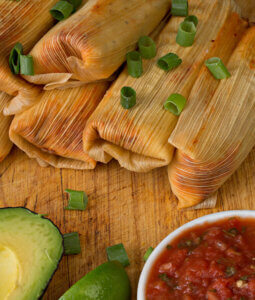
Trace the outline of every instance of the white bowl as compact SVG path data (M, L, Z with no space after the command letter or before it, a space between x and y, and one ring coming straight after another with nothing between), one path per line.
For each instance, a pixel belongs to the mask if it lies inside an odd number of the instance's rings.
M140 276L137 293L137 300L146 300L145 294L146 290L146 286L149 274L152 267L159 256L165 249L167 245L171 243L171 241L180 235L184 231L191 228L191 227L203 224L207 221L209 223L236 216L243 218L255 218L255 210L235 210L231 211L227 211L206 215L202 217L198 218L183 225L171 233L162 241L158 245L153 251L149 258L146 262Z

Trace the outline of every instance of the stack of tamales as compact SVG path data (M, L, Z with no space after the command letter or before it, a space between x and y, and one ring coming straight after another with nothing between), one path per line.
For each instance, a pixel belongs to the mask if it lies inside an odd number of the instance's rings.
M170 0L133 0L128 2L124 0L113 0L109 1L97 0L91 0L72 16L53 27L35 46L31 52L35 66L35 76L26 76L26 79L34 83L46 83L45 90L60 87L66 90L54 90L50 92L44 91L38 98L38 104L14 118L10 131L11 140L31 157L36 158L42 165L49 164L56 167L83 169L90 169L95 167L96 161L84 152L82 148L82 134L88 118L102 98L109 85L107 81L92 83L88 82L106 78L114 73L119 66L124 62L127 50L134 49L140 35L147 35L157 26L166 14L170 7ZM73 87L81 85L84 87Z
M84 148L95 160L107 163L112 157L118 160L121 166L133 171L140 172L148 171L154 168L168 165L171 161L173 155L174 147L168 143L168 139L177 122L178 118L168 111L164 110L163 105L167 98L173 93L178 93L187 98L205 60L217 51L226 52L228 57L238 42L246 24L240 19L236 13L232 13L231 1L203 0L189 0L189 14L197 16L199 23L195 41L192 47L181 47L176 42L176 37L179 25L184 18L178 17L172 17L157 39L157 54L154 59L143 62L144 73L139 79L128 76L127 68L123 71L114 83L88 121L83 136ZM183 61L179 67L168 72L158 69L157 60L169 52L176 53ZM120 91L123 86L131 86L137 93L137 104L131 110L124 110L120 104Z

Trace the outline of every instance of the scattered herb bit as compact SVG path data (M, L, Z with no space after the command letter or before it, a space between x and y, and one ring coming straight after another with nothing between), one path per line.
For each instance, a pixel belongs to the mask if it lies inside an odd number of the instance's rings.
M130 262L127 254L123 244L121 243L116 245L108 247L106 250L108 259L108 261L118 261L125 267L131 264L130 263Z
M208 291L215 293L218 291L215 289L211 289Z
M222 230L225 234L231 237L236 237L239 233L237 229L236 228L232 228L228 230Z
M169 53L164 56L158 59L157 63L158 67L164 70L165 71L169 71L173 69L178 67L182 62L182 59L179 58L179 56L173 53Z
M240 280L247 281L248 279L248 275L247 275L240 277Z
M196 27L193 22L184 21L179 25L178 32L176 37L176 41L180 46L185 47L189 47L193 45L195 39L196 31Z
M69 202L67 207L64 208L67 210L85 210L88 203L88 198L85 192L81 191L77 191L69 189L66 189L65 192L69 194Z
M229 72L223 63L220 58L216 57L212 57L205 61L205 64L209 70L216 79L223 79L227 78L231 76Z
M173 248L173 246L169 244L170 245L168 245L165 247L169 250Z
M169 287L174 288L178 287L177 286L172 278L171 278L165 273L161 273L160 275L159 273L159 278L166 283Z
M141 54L141 56L145 59L150 59L156 56L156 53L157 51L155 42L150 37L146 36L141 36L138 42L138 44L139 50Z
M134 89L130 87L123 87L121 90L121 104L124 109L129 109L133 107L136 103L136 93Z
M153 252L154 248L153 247L149 247L144 255L143 259L145 260L143 261L147 261L152 252Z
M246 226L242 226L241 233L245 233L246 232L247 228Z
M225 272L227 277L229 277L233 276L236 272L235 268L232 266L227 266L226 271L227 272Z
M77 232L71 232L73 233L68 233L63 235L64 243L64 252L66 255L79 254L81 251L79 235Z
M184 108L186 103L186 98L181 95L176 93L174 94L173 94L168 98L164 104L164 108L172 113L178 117Z

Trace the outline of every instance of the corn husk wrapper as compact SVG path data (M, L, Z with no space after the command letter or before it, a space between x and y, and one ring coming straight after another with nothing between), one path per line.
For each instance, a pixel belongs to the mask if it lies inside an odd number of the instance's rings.
M49 165L59 168L84 169L93 169L96 165L96 161L88 156L83 150L82 143L82 133L87 120L102 98L109 84L108 83L89 84L84 87L63 90L45 91L41 96L40 101L28 110L15 116L10 128L10 137L12 141L30 157L36 159L42 167Z
M75 86L108 78L116 71L126 58L126 52L134 49L140 36L149 34L160 22L166 14L170 7L170 0L95 0L91 0L84 6L77 13L66 20L58 24L51 30L36 44L30 54L34 57L35 67L35 76L24 76L29 81L38 84L44 84L46 89Z
M0 92L0 162L3 161L10 151L12 147L12 143L9 138L9 127L11 123L12 119L12 117L10 116L4 116L3 113L3 109L7 102L10 101L11 96L10 96L3 92Z
M252 24L254 24L255 22L255 4L254 0L234 0L239 8L240 9L240 13L242 17L246 19Z
M231 8L230 1L191 1L189 3L189 13L198 17L199 21L195 42L192 47L185 48L178 45L175 40L179 24L184 20L180 17L173 17L160 35L157 42L157 55L155 59L143 61L144 74L138 79L128 76L126 68L107 93L102 101L87 123L84 133L84 149L96 160L106 163L113 157L119 161L120 165L132 171L143 172L169 164L172 158L174 148L168 143L169 136L176 124L178 118L163 108L163 104L172 93L179 93L187 98L202 65L211 48L217 47L218 42L212 43L211 40L216 39L219 33L229 27L229 21L239 33L239 26L237 21L231 21L238 19L236 14L230 14ZM170 52L178 54L183 61L179 67L169 72L165 72L157 67L157 59ZM129 86L135 89L137 94L137 104L129 110L124 110L120 104L120 91L123 86ZM230 45L236 43L230 39Z
M227 67L231 74L230 78L217 82L218 86L216 90L213 89L212 79L209 79L209 71L205 69L201 73L191 93L188 106L182 114L174 131L170 137L169 142L178 149L173 162L169 167L169 177L171 186L173 191L179 200L179 207L181 208L195 205L206 199L215 192L234 172L246 157L251 150L255 143L255 27L248 29L241 41L238 45L227 64Z

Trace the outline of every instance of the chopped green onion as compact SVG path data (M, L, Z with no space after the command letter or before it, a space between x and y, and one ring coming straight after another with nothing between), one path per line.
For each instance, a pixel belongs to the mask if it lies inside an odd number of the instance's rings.
M169 250L173 248L172 245L169 244L165 247Z
M188 14L188 0L172 0L172 4L171 13L173 16L187 16Z
M69 202L67 207L64 208L67 210L85 210L88 203L88 198L85 192L81 191L77 191L69 189L66 189L65 192L69 194Z
M61 0L54 5L50 11L51 15L57 20L60 21L65 19L69 17L73 11L74 10L74 6L70 3L66 1L62 0Z
M247 275L240 277L240 280L247 281L249 276Z
M184 21L179 25L178 32L176 37L176 41L179 45L183 47L188 47L193 45L195 37L196 33L196 27L193 22Z
M157 62L158 67L166 71L172 70L173 69L177 67L182 63L182 59L179 58L178 55L177 55L173 53L169 53L159 59Z
M154 248L153 247L149 247L144 255L143 259L145 260L143 261L147 261L152 252L153 252Z
M121 243L116 245L108 247L106 250L108 259L108 261L118 261L125 267L129 265L130 264L129 259L123 244Z
M188 16L184 19L184 23L185 21L192 22L193 22L196 27L197 27L198 23L198 19L195 15L192 15Z
M235 268L232 266L227 266L226 271L226 276L229 277L233 276L236 272Z
M68 2L70 2L73 6L73 11L71 12L75 12L80 5L81 5L82 1L83 0L68 0Z
M136 103L136 94L135 90L130 87L123 87L121 90L121 104L124 109L129 109L133 107Z
M177 93L176 93L174 94L173 94L168 98L164 104L164 108L174 114L174 115L179 116L185 106L186 102L186 98L181 95Z
M11 70L13 74L19 74L20 68L20 56L23 52L23 48L21 43L16 43L14 47L12 49L10 53L9 60L9 65Z
M126 57L127 59L127 63L128 71L129 75L135 78L137 78L141 76L143 72L142 59L141 55L140 53L136 51L132 51L132 52L127 53Z
M141 54L141 56L145 59L150 59L156 56L157 48L156 50L156 45L152 38L151 38L147 36L143 36L139 38L138 44L139 50Z
M63 235L64 245L64 252L66 255L79 254L81 251L79 235L77 232L71 232L73 233L68 233Z
M34 66L33 57L30 55L20 55L20 74L27 75L34 75Z
M220 58L216 57L212 57L205 61L205 64L209 70L216 79L222 79L227 78L231 76L229 72L223 63Z

